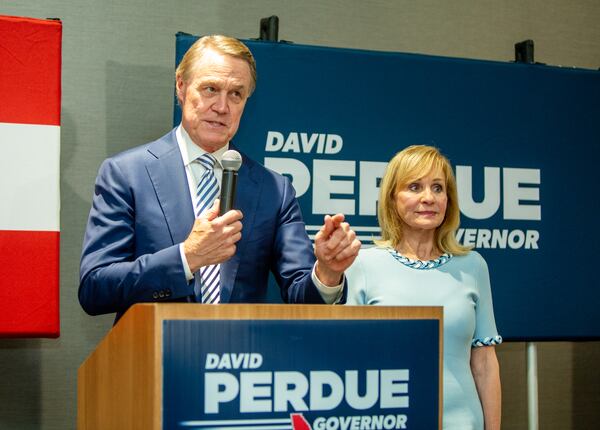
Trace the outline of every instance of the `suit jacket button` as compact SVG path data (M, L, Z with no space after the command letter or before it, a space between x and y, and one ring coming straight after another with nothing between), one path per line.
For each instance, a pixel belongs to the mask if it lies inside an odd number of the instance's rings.
M170 289L166 289L165 292L165 297L170 297L172 293Z
M160 298L164 298L165 297L165 293L164 290L160 290L159 295Z
M152 296L154 299L158 299L159 295L157 291L154 291L152 295Z

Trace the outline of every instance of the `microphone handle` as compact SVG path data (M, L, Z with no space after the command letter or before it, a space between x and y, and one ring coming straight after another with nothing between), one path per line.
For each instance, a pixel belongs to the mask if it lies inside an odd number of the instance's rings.
M237 179L238 175L237 171L229 170L224 170L222 176L222 180L220 198L220 210L219 215L223 215L230 210L233 209L233 205L235 200Z

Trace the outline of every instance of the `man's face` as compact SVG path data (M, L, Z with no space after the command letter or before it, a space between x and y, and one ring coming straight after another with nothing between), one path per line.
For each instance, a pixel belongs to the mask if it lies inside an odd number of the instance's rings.
M249 66L246 61L208 49L202 55L199 60L195 63L189 80L184 82L181 77L177 77L177 92L182 110L182 124L194 143L208 152L214 152L227 144L237 131L246 102L249 96L252 80Z

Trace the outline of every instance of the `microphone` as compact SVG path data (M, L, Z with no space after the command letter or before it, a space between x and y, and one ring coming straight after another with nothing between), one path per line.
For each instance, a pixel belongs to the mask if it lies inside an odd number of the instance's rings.
M235 198L238 173L237 173L242 163L242 158L238 151L232 150L228 150L223 155L221 162L223 169L221 185L220 202L220 208L219 215L222 215L232 209Z

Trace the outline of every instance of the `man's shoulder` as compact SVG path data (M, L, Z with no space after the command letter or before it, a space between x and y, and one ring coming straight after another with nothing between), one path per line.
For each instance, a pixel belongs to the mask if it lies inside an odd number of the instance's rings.
M108 160L109 160L119 163L126 163L135 162L146 158L154 159L159 158L165 154L178 149L178 148L175 136L175 131L174 129L163 136L153 141L130 148L109 157Z
M279 183L283 183L287 181L286 177L275 171L266 167L261 163L255 160L248 156L245 152L241 150L236 146L232 144L230 148L239 152L242 156L243 163L242 164L250 175L254 177L262 177L262 179L270 180Z

